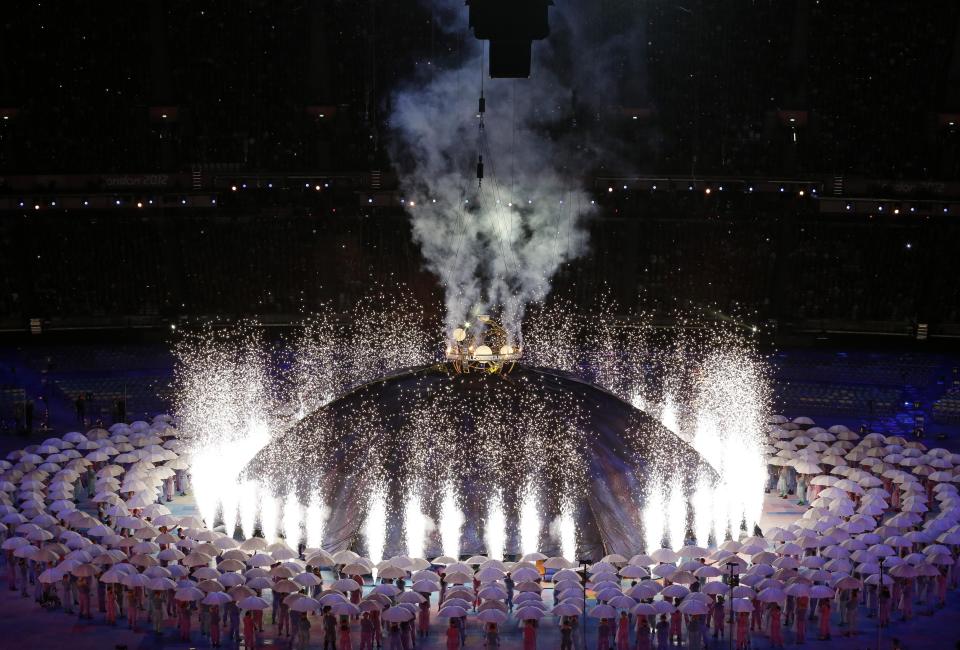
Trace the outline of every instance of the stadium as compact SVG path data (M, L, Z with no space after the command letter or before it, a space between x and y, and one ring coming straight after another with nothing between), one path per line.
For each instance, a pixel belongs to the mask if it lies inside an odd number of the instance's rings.
M502 648L949 647L960 576L960 290L954 278L960 224L960 7L904 4L877 11L857 3L597 3L469 1L172 3L159 0L136 7L11 6L0 43L8 63L0 113L0 633L27 648L77 647Z

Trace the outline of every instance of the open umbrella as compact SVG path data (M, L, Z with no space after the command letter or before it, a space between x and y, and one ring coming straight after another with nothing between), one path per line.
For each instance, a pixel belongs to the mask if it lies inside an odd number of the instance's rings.
M389 622L402 622L414 619L414 614L405 608L399 607L391 607L381 614L381 620ZM451 618L461 616L466 616L466 611L461 608L453 607L446 609L451 610L459 610L460 613L453 612L445 616L442 609L437 615L442 618L447 617Z
M170 589L175 589L177 585L173 580L168 577L158 576L156 577L152 577L146 587L148 590L155 591L164 591Z
M612 606L603 604L599 604L590 609L588 616L595 618L615 618L617 615L617 610Z
M331 589L338 591L345 592L353 591L359 589L360 585L354 580L349 578L345 578L336 581L331 585ZM379 586L385 586L384 584Z
M62 580L64 573L58 568L50 568L42 572L37 579L43 584L51 584L56 583Z
M420 604L426 600L422 595L414 591L405 591L397 597L397 603L407 603Z
M301 612L315 612L320 610L322 606L319 602L312 598L303 596L288 604L290 610ZM361 602L361 606L357 609L361 611L366 611ZM330 608L333 612L333 607Z
M672 584L660 591L661 595L666 598L682 598L689 594L690 592L688 588L682 585L676 584Z
M454 605L444 605L439 611L437 615L440 618L454 618L463 617L467 615L466 609L462 607Z
M916 567L915 567L905 563L893 567L889 572L893 577L900 578L912 578L918 575Z
M220 591L213 591L206 595L201 602L206 605L213 605L220 606L233 601L232 597L227 593Z
M388 566L379 572L379 577L386 579L406 578L407 571L401 568L394 566Z
M288 579L283 579L274 583L270 588L273 591L277 593L294 593L300 590L300 585L293 581Z
M731 607L734 612L752 612L754 608L752 601L746 598L735 598L732 602Z
M412 591L423 593L429 593L439 591L440 587L438 583L431 580L421 580L413 583L411 587Z
M611 597L605 598L606 603L613 607L620 609L631 609L637 603L634 599L621 593L619 593Z
M239 601L255 594L254 590L244 585L238 585L229 589L228 592L235 601Z
M343 601L344 602L337 603L331 606L331 611L334 615L351 616L359 616L361 612L359 607L349 602Z
M834 588L844 590L863 588L861 582L855 578L848 576L842 576L840 579L833 583Z
M195 587L184 587L176 591L174 596L175 600L188 602L201 601L208 595L203 591Z
M676 608L673 604L666 600L655 600L652 604L657 614L670 614L674 612Z
M708 582L702 587L701 592L711 595L726 594L730 590L729 586L722 582L715 581L713 582Z
M697 615L706 614L708 610L707 604L697 598L696 600L686 600L679 605L678 610L684 614L691 615Z
M556 605L550 612L556 616L578 616L582 614L581 610L577 605L567 602Z
M384 584L376 585L371 591L372 594L382 594L388 597L393 597L400 593L399 588L392 584ZM355 584L355 581L349 580ZM344 591L350 591L349 589Z
M520 620L537 620L546 615L544 610L534 607L527 606L519 609L514 612L514 617Z
M238 602L238 607L242 610L264 610L270 607L269 603L261 597L253 596L249 596L244 598Z
M506 622L508 619L508 615L504 612L497 609L488 609L480 612L476 617L477 619L486 623L493 623L500 624Z
M483 599L502 600L507 599L507 592L505 588L495 584L491 584L479 589L478 596Z
M756 598L762 602L783 602L786 598L787 595L784 590L778 587L769 587L760 591Z

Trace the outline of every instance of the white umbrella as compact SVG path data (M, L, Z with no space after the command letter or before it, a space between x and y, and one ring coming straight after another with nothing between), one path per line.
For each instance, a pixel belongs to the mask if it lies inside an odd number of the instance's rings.
M752 601L746 598L735 598L731 604L732 610L735 612L752 612L754 608Z
M379 572L379 577L386 579L406 578L408 572L401 568L392 565L386 567Z
M786 594L783 589L776 587L770 587L760 591L756 598L762 602L783 602L786 598Z
M201 602L206 605L213 605L220 606L233 601L232 597L224 591L213 591L206 595Z
M578 616L582 614L582 610L576 605L572 603L565 602L555 606L550 612L556 616Z
M486 623L491 623L502 624L508 620L508 614L497 609L488 609L480 612L476 617L477 619Z
M195 587L184 587L176 591L174 596L175 600L180 601L192 602L193 601L201 601L208 595L203 591Z
M666 548L655 549L655 551L649 555L656 562L660 562L669 563L677 561L679 559L679 555L670 549Z
M411 587L412 590L416 592L425 593L435 592L440 590L440 586L436 582L429 580L421 580L414 583Z
M691 615L699 615L706 614L708 610L707 604L697 598L693 600L687 600L681 603L677 609L684 614Z
M398 607L391 607L381 614L381 619L388 622L402 622L414 619L414 614L405 608L397 606ZM452 610L459 610L463 614L453 615L448 617L466 616L466 611L461 608L446 608ZM442 618L447 616L443 615L444 609L437 615Z
M670 614L676 610L675 606L667 600L655 600L652 604L657 614Z
M666 598L682 598L690 593L688 588L679 584L671 584L671 585L661 590L660 594Z
M289 610L301 612L315 612L320 610L322 606L319 602L312 598L308 597L302 597L297 599L292 603L289 604ZM359 609L364 610L362 603Z
M360 588L360 585L354 580L349 578L345 578L336 581L331 585L331 589L343 592L354 591Z
M334 615L351 616L358 616L362 613L359 607L349 602L344 601L335 604L331 606L331 611Z
M238 607L242 610L264 610L270 607L269 603L262 598L255 596L249 596L244 598L238 602Z
M588 613L588 616L595 618L615 618L617 615L617 610L609 605L602 604L594 606Z
M545 612L539 608L527 606L528 607L522 607L514 612L514 617L520 620L537 620L545 616Z

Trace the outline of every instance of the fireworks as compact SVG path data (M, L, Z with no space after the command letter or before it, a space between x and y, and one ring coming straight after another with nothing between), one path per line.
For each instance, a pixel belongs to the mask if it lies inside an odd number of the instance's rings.
M281 527L279 504L277 499L271 495L270 487L266 485L261 485L258 491L260 495L260 528L265 539L272 543L277 540Z
M382 561L385 547L387 530L386 523L387 514L386 507L386 495L381 487L372 492L367 505L367 514L364 526L364 532L367 548L367 555L375 564Z
M337 530L337 548L362 535L371 559L402 552L414 557L482 551L494 558L551 548L573 561L580 547L635 552L624 544L630 539L644 540L648 552L665 544L678 549L690 537L703 546L754 525L761 511L765 468L760 445L770 398L765 364L756 352L730 329L710 327L676 333L656 331L644 319L627 329L614 329L609 313L585 322L563 307L542 308L529 317L523 346L530 363L570 374L520 369L507 376L460 375L434 364L443 353L428 332L443 329L425 322L415 303L379 295L356 306L347 319L315 315L290 339L268 344L250 323L227 331L203 330L178 345L177 408L181 428L190 439L193 482L200 512L209 525L223 524L228 533L257 534L315 548L325 545L325 530ZM622 543L605 531L623 529Z
M681 477L673 476L670 481L666 513L667 513L667 530L670 548L677 550L684 545L687 519L687 499Z
M662 481L654 481L646 497L646 506L642 513L642 518L645 535L645 548L649 552L661 547L664 538L666 526L666 506Z
M428 528L427 519L422 510L420 498L416 492L411 491L407 498L405 509L405 528L406 536L407 556L416 558L424 557L424 545Z
M440 521L440 530L443 554L449 557L458 558L460 551L460 535L464 520L463 515L457 503L453 488L448 485L444 492Z
M319 494L312 493L305 515L305 540L307 548L319 548L323 545L324 530L324 526L327 514L327 509L323 504Z
M501 492L497 491L490 500L485 528L485 534L488 556L493 559L502 560L504 556L504 550L506 546L506 531L507 523L504 511Z
M540 549L540 518L535 489L529 483L525 488L520 510L520 543L521 553L525 555L536 552Z
M303 507L300 503L295 493L291 492L286 495L283 504L282 527L284 537L289 546L296 547L301 538L301 527L303 519Z
M569 499L563 503L561 510L561 515L558 522L558 531L557 535L560 540L561 556L568 560L575 562L578 558L576 551L577 547L576 525Z

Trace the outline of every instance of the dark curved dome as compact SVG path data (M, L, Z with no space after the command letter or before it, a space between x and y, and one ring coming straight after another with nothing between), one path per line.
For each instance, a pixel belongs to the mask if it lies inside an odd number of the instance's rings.
M465 517L461 546L465 553L484 552L483 528L491 493L502 492L508 524L508 553L517 550L517 507L522 491L533 486L542 512L541 550L548 553L558 547L549 524L558 517L564 500L569 503L578 526L580 552L633 553L644 547L640 513L652 482L678 476L688 496L699 478L716 476L695 450L651 417L602 388L558 371L518 365L508 374L457 374L445 363L405 370L359 387L318 409L259 452L244 471L244 478L262 481L278 497L294 492L304 505L316 494L331 508L323 544L329 548L363 547L362 535L367 495L375 485L381 486L387 497L387 554L403 553L402 517L405 495L415 489L425 512L436 521L446 485L454 488ZM439 555L439 538L432 535L426 549Z

